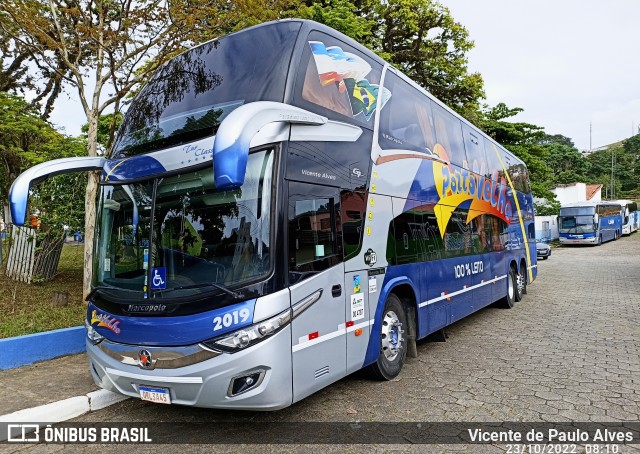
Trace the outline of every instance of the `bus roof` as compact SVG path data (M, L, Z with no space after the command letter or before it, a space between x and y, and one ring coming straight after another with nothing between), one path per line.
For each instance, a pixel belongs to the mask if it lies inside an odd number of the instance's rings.
M575 202L563 204L562 203L561 208L580 207L594 207L600 205L615 205L619 206L621 205L620 201L585 201L581 202Z
M300 36L304 36L312 30L314 30L331 35L343 41L382 65L389 65L397 75L428 97L439 106L443 108L467 125L483 136L485 140L491 141L512 158L517 164L525 164L523 161L468 120L455 111L405 74L399 69L379 56L368 48L352 38L326 25L311 20L305 19L290 18L272 21L254 26L232 33L231 35L239 33L249 32L258 28L266 26L270 24L287 21L292 22L300 22L302 25Z

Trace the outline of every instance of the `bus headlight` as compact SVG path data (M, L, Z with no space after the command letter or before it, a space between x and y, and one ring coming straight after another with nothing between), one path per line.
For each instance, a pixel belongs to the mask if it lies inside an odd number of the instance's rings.
M230 353L234 353L241 350L258 343L285 327L291 320L291 310L289 309L273 317L260 322L213 339L202 342L203 345L214 350L221 350Z
M87 320L85 320L84 325L85 323L85 327L87 330L87 337L90 342L94 345L96 345L105 339L104 338L101 334L100 334L89 324Z

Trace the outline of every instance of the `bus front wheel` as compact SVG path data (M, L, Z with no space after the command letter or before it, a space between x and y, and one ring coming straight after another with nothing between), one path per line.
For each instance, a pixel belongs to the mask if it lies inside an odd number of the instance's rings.
M366 373L372 378L380 380L390 380L399 375L405 361L407 350L407 339L408 331L406 310L398 297L394 294L390 294L386 302L381 323L380 346L380 353L377 361L369 366L365 369Z

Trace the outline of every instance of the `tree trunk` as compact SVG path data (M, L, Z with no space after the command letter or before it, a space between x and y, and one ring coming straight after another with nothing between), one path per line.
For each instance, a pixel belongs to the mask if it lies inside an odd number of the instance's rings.
M7 225L12 223L12 221L9 206L8 204L4 204L3 208L4 214L3 219L4 221Z
M96 220L96 198L100 173L98 172L89 172L85 203L84 254L83 291L83 299L86 299L91 290L93 258L95 224ZM93 157L97 156L98 113L92 115L87 115L88 119L88 155Z

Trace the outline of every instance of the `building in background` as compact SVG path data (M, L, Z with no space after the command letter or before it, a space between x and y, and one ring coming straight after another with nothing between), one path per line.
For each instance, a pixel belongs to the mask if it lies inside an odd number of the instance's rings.
M578 202L591 201L597 202L602 200L601 193L603 185L599 184L590 184L575 182L573 183L558 185L551 190L556 196L561 205Z

